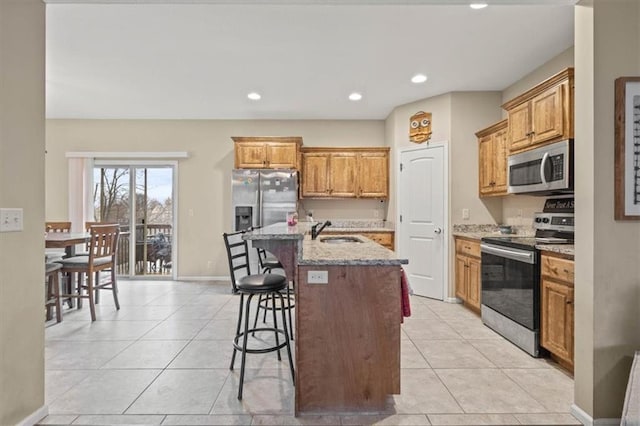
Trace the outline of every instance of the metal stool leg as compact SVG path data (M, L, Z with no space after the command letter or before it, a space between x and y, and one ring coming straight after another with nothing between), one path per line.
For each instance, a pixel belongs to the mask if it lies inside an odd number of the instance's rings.
M275 332L274 332L276 344L276 346L279 346L278 327L275 302L276 296L275 298L276 293L282 298L279 292L275 292L271 294L272 302L272 308L274 327ZM277 357L278 361L281 361L281 356L279 348L277 351ZM284 308L284 304L281 304L281 307ZM285 325L285 334L286 332L286 323Z
M238 319L236 331L236 336L238 336L240 332L241 325L242 319L242 314L244 306L244 295L242 292L240 295L240 304L238 312ZM233 352L230 366L230 370L233 370L234 367L234 363L236 355L236 349L234 344L234 348Z
M290 341L286 323L285 314L284 310L282 310L282 316L284 331L287 353L289 361L292 378L295 387L295 374L293 362L290 345ZM282 306L284 306L284 302L281 294L279 294Z
M243 348L241 358L241 367L239 387L238 396L238 400L242 399L243 384L244 378L245 366L247 345L249 326L249 316L251 299L252 299L254 295L250 294L247 299L246 306L246 310L244 322Z
M254 330L257 326L257 323L260 310L260 307L263 299L263 295L261 294L260 293L256 309L256 312L253 326ZM255 336L255 332L254 333L253 331L252 336Z

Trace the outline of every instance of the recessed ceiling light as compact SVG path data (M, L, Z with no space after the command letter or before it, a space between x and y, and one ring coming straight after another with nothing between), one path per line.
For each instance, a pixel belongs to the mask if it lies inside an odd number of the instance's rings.
M261 99L261 95L260 94L255 92L252 92L247 95L247 97L251 100L259 100Z
M354 92L349 95L349 100L354 101L358 101L362 99L362 94L361 94L357 92Z
M416 84L423 83L427 81L427 76L423 74L416 74L411 78L411 82L416 83Z
M486 3L471 3L470 6L473 9L482 9L488 6L488 4Z

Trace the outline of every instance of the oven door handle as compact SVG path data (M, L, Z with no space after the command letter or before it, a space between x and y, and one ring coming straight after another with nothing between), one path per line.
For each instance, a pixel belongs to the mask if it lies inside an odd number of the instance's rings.
M526 251L507 249L483 243L481 245L481 252L498 256L525 263L531 264L535 264L535 253Z

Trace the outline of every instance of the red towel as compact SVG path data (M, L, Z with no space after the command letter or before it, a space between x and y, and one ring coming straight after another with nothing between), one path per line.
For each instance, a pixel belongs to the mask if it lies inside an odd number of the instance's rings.
M406 274L403 268L401 268L401 323L403 323L403 318L411 316L411 311L409 295L409 286Z

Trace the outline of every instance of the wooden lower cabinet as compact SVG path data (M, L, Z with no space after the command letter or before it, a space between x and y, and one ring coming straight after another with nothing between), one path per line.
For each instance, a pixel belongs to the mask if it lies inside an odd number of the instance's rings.
M480 311L481 297L481 272L480 245L479 241L456 238L455 282L455 296L463 300L464 304L478 312Z
M349 232L339 231L335 232L329 231L323 231L323 235L360 235L364 237L368 238L390 250L394 250L394 232Z
M541 255L541 346L550 351L555 359L562 365L573 372L574 360L574 298L573 261L546 255Z

